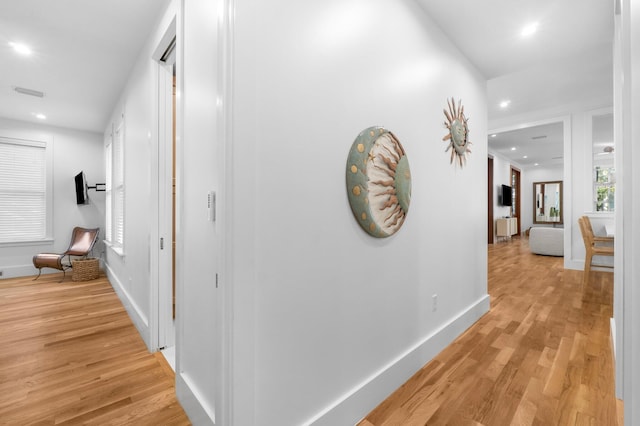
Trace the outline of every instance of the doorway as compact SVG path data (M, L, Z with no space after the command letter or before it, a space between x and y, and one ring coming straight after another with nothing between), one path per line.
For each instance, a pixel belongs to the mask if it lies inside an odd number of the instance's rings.
M152 245L155 249L153 254L152 273L152 290L157 295L153 299L155 313L153 318L155 325L152 329L154 349L160 349L170 365L175 369L175 359L176 277L176 199L177 195L176 174L176 131L177 127L176 114L176 33L174 21L159 44L153 57L157 64L157 98L158 134L156 150L157 156L157 167L154 174L154 192L157 196L157 227L155 233L157 243Z
M493 170L494 168L493 157L488 157L488 188L487 192L488 196L488 203L487 201L488 209L488 244L494 244L494 216L493 211L494 203L493 180Z
M571 120L570 116L565 116L527 123L519 124L499 129L495 129L489 132L488 145L489 154L494 157L494 176L504 176L504 182L496 182L510 185L514 190L511 207L502 214L517 217L518 227L517 231L522 235L533 225L534 213L533 196L533 181L564 180L563 186L567 195L571 192L566 188L571 183L564 174L564 165L571 153ZM565 247L565 260L571 259L571 228L569 223L569 231L566 235L568 243ZM565 203L565 214L569 215L571 203Z
M511 211L511 217L517 218L517 235L521 235L521 171L517 168L512 165L510 173L511 177L511 185L513 193Z

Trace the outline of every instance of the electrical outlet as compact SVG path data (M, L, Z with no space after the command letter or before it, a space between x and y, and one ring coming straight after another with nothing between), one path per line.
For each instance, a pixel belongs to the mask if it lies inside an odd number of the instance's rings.
M437 294L433 294L432 297L432 311L435 312L437 311L438 307L438 296Z

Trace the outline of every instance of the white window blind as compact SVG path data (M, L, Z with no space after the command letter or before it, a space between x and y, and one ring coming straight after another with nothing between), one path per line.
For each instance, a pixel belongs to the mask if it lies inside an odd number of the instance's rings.
M105 218L105 238L108 242L112 243L112 221L113 217L112 198L112 165L113 161L112 152L112 144L113 138L110 134L105 147L106 171L105 198L105 205L106 209Z
M122 249L124 245L124 196L125 192L124 169L124 122L121 122L115 130L111 138L107 142L105 154L106 162L106 233L107 241L117 248Z
M124 140L123 127L122 121L120 125L116 130L114 139L113 154L114 158L113 171L113 185L114 219L113 221L114 243L121 248L124 244L124 165L123 144Z
M46 144L42 142L4 138L0 138L0 243L42 240L47 237L47 165Z

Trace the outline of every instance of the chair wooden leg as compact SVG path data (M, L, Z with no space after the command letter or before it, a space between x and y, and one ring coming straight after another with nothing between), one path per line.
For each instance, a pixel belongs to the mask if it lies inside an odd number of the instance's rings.
M588 284L590 275L592 258L592 254L590 253L586 253L585 258L584 270L583 277L583 281L582 285L583 289L583 295L587 288Z

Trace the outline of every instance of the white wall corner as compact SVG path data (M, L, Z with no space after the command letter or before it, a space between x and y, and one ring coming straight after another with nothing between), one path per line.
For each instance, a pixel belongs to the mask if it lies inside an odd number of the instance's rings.
M188 415L192 424L206 426L216 426L215 410L208 406L205 399L198 391L196 387L186 374L180 373L176 375L176 395L179 401Z
M104 264L104 271L106 274L108 279L128 314L141 336L148 350L152 351L150 335L150 331L148 318L144 314L142 310L138 307L108 264Z

